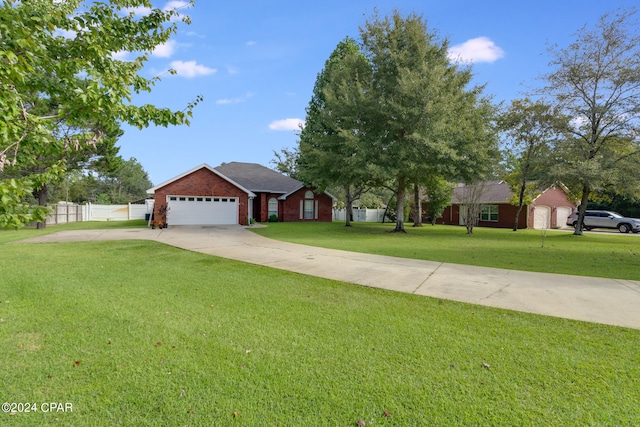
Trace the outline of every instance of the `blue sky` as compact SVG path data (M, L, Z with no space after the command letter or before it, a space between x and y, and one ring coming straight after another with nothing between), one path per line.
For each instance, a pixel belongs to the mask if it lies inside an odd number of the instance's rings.
M529 1L507 0L399 0L395 1L353 0L310 2L283 0L238 1L198 0L193 8L183 8L185 1L155 1L154 7L177 8L192 19L192 25L181 25L169 43L155 51L142 73L144 77L163 76L152 92L134 98L136 104L151 103L180 110L201 94L205 100L197 106L190 126L148 128L141 130L125 127L125 135L119 140L120 154L126 159L137 158L156 185L203 163L216 166L223 162L237 161L259 163L269 167L275 151L296 146L296 126L304 117L316 77L336 45L347 36L359 40L359 28L373 13L375 7L381 15L390 14L395 7L404 15L415 12L424 16L430 29L449 39L452 52L472 61L476 83L487 85L485 93L494 96L496 103L522 97L527 88L537 85L537 77L548 70L547 45L552 42L565 47L573 40L573 34L584 25L593 26L601 15L622 6L634 6L638 0L543 0ZM177 75L165 74L170 67L178 71Z

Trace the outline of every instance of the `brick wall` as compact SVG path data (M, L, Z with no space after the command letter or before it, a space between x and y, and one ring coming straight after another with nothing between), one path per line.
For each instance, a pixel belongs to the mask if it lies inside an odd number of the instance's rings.
M268 205L269 199L274 198L278 199L282 194L268 193L259 193L254 200L254 218L259 222L266 222L269 220L268 209L269 209ZM283 207L282 206L283 201L278 201L278 220L282 221L281 215Z
M289 195L285 201L281 205L280 220L287 222L314 221L328 222L332 221L332 206L333 200L327 194L318 194L314 193L314 200L318 201L318 219L300 219L300 204L301 200L305 200L305 194L310 188L303 188Z
M559 227L564 225L557 217L557 207L565 207L575 209L575 203L569 201L565 192L561 189L553 186L537 198L531 206L524 206L520 214L518 222L518 228L533 228L534 224L533 211L533 206L548 206L551 212L550 227ZM478 225L484 227L511 228L515 219L515 215L517 210L517 206L506 204L499 204L498 221L480 221ZM441 217L436 220L436 224L442 224L459 225L460 217L460 212L459 205L455 205L446 207Z
M506 228L512 228L517 210L517 207L509 204L497 204L498 208L498 221L479 221L478 226L483 227ZM441 217L436 220L436 224L460 225L460 209L459 205L455 205L446 207ZM527 206L524 206L519 215L518 228L526 228L527 224ZM488 204L492 206L496 204Z
M567 195L563 189L554 186L550 188L533 201L532 206L546 206L550 208L551 215L550 220L550 227L552 228L566 226L560 219L559 221L557 215L559 206L568 208L572 211L576 208L576 204L568 199ZM529 227L533 229L534 223L533 209L532 207L529 217Z
M249 202L247 193L225 180L206 168L202 168L187 175L160 188L155 191L154 218L159 219L158 209L162 206L166 206L166 200L168 195L190 196L206 196L237 197L239 201L239 216L238 220L240 224L247 225L248 207Z
M477 226L483 227L506 228L512 228L514 223L518 207L510 204L498 204L498 221L479 221ZM525 205L521 210L518 221L518 228L522 229L527 227L527 206Z

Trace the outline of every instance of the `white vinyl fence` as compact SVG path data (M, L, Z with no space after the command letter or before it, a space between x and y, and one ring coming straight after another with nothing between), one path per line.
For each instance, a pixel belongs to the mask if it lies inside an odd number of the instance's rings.
M60 203L50 207L51 213L47 215L46 222L48 224L61 224L77 222L81 222L85 220L85 206L81 205L66 203Z
M74 222L91 221L117 221L139 219L145 219L147 213L151 213L153 203L117 205L99 205L90 203L82 205L67 203L60 203L49 207L51 211L46 220L47 224L62 224Z
M386 209L384 209L353 208L353 222L383 222L384 214ZM344 221L346 218L346 209L333 209L333 220L339 220Z

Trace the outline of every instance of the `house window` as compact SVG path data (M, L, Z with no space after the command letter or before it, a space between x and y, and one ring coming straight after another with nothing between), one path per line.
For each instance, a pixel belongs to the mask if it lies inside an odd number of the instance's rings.
M268 200L268 218L269 218L273 215L278 216L278 203L277 198L273 197Z
M498 205L489 205L483 207L480 217L480 220L483 221L497 222L498 220Z
M305 199L304 202L304 219L313 219L313 215L314 211L313 206L314 208L314 201L312 200Z
M300 201L300 219L318 219L318 200L314 200L314 195L312 191L309 190L305 192L304 199Z

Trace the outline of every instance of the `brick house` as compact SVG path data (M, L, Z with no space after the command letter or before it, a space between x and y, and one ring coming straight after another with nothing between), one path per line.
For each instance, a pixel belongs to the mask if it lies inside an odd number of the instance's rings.
M249 224L251 219L261 222L268 221L273 215L280 221L332 221L332 213L333 197L326 193L318 193L312 188L304 186L301 182L255 163L230 162L214 168L204 163L148 190L147 194L154 194L154 218L160 218L163 207L168 207L165 222L174 225Z
M576 203L570 201L566 190L561 186L552 186L542 191L535 197L530 205L524 205L518 220L518 228L531 228L538 229L566 227L567 217L576 209ZM512 228L514 223L517 207L511 203L513 195L507 183L503 181L491 181L481 184L482 188L479 194L478 202L484 206L477 226L501 228ZM436 219L437 224L463 225L463 219L461 212L464 207L466 192L470 187L460 184L454 190L451 205L446 208L440 218Z

